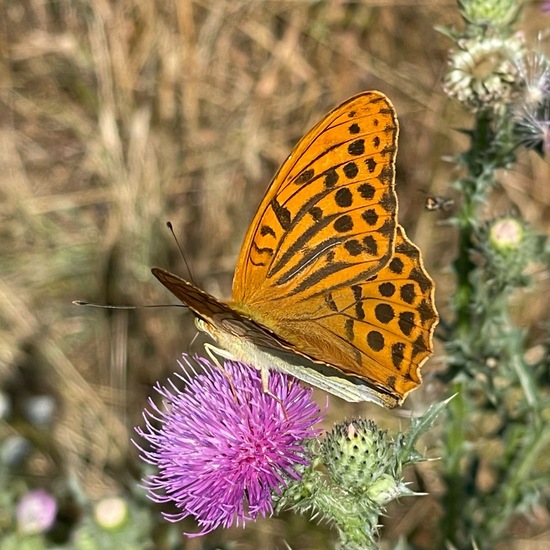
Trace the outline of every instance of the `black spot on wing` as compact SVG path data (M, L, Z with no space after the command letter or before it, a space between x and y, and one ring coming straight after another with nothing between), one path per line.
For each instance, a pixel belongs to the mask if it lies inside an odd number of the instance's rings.
M359 320L364 320L365 316L364 307L362 297L362 285L352 285L352 289L354 297L355 317Z
M378 222L379 216L376 211L375 209L368 209L364 211L363 211L361 215L363 219L368 225L372 227L373 226Z
M394 343L391 348L392 354L392 362L394 366L398 369L400 369L402 363L404 358L404 351L406 347L404 343Z
M403 271L404 266L403 262L400 258L396 257L393 257L388 266L391 272L398 275L402 273Z
M257 253L261 255L266 254L269 256L272 256L274 252L272 248L268 247L260 248L257 246L255 242L253 243L253 247Z
M325 295L325 302L331 311L338 312L338 309L336 304L333 298L331 293L330 292L326 294Z
M354 239L350 239L344 243L344 247L348 253L352 256L358 256L363 252L363 248L361 244L358 240Z
M378 289L381 296L386 297L390 297L394 295L396 289L394 284L390 282L384 282L379 285Z
M375 351L380 351L384 348L385 342L382 334L378 331L372 330L367 335L367 343L370 348Z
M356 156L363 155L365 151L365 146L364 139L358 139L348 145L348 153L351 155Z
M354 162L350 162L346 164L345 164L343 168L344 174L348 179L354 179L358 175L359 171L357 164Z
M363 238L363 244L367 253L375 257L378 253L378 244L377 242L372 235L368 235Z
M320 221L322 219L323 215L323 210L319 207L312 207L309 211L309 213L316 222Z
M361 197L366 200L372 200L375 194L375 189L372 185L367 183L362 183L364 184L359 185L358 190Z
M339 176L335 168L334 167L327 170L327 171L323 173L324 179L324 183L325 187L329 189L334 187L338 181L339 177Z
M343 215L336 219L333 225L334 228L337 232L342 233L351 231L353 228L353 221L351 216L346 214L347 215Z
M307 169L302 172L295 178L294 183L298 185L302 185L307 183L311 181L314 176L314 170L312 169Z
M365 159L365 164L369 172L369 173L373 173L376 168L377 164L375 160L371 157L369 157Z
M393 320L395 316L395 313L391 305L383 303L376 305L375 310L375 315L378 321L384 324L387 324Z
M343 187L336 191L334 198L337 205L342 208L351 206L353 202L353 196L349 188Z
M401 298L404 302L408 304L412 304L413 303L416 296L414 285L410 283L407 283L402 286L400 290L400 294Z
M351 342L353 341L355 337L354 330L354 323L353 319L349 318L347 318L345 322L345 323L344 327L347 339Z
M286 231L290 228L291 224L291 214L289 210L285 207L279 204L275 197L270 201L270 206L271 206L280 225L282 229Z
M276 235L273 229L270 227L266 225L264 225L260 228L260 232L261 236L265 236L269 235L273 237L276 237Z
M400 312L398 324L401 331L405 336L409 336L414 328L414 312Z

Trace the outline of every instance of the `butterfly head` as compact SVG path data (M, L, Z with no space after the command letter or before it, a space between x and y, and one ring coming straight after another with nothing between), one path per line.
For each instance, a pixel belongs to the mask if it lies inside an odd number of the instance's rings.
M195 319L195 325L199 331L206 333L213 338L216 339L216 333L215 326L211 323L204 319L200 317L196 316Z

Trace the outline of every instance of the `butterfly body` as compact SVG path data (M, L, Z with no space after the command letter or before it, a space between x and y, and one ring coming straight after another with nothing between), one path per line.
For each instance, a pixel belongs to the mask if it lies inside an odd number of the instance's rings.
M223 349L221 353L225 358L237 360L250 364L261 370L279 370L350 402L369 401L389 407L397 405L395 399L380 387L375 394L369 382L353 376L343 377L341 371L321 361L317 361L300 352L278 335L238 311L237 307L221 301L174 274L155 267L152 273L179 298L186 303L195 314L197 328L210 335Z
M400 405L407 393L421 384L420 367L432 351L432 333L438 318L433 303L433 283L423 267L419 250L407 237L397 221L397 199L394 189L394 170L398 130L397 118L389 100L380 92L364 92L342 104L327 115L300 141L273 179L244 240L233 280L233 300L225 304L177 276L156 268L152 273L197 315L199 328L209 333L230 356L260 368L281 370L349 401L371 401L390 407Z

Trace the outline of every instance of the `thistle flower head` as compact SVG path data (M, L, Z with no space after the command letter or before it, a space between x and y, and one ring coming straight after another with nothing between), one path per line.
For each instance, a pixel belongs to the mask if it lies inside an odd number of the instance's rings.
M528 52L524 55L518 56L516 63L521 79L522 94L518 97L514 110L515 128L519 143L529 149L534 149L543 154L550 145L550 62L546 56L539 48Z
M144 412L145 427L135 429L150 445L150 450L141 449L143 460L157 467L158 473L147 477L144 482L150 498L157 502L174 504L181 512L174 514L163 514L166 519L174 522L193 515L203 529L196 535L202 535L220 526L243 525L248 520L273 513L272 492L280 493L289 481L299 477L298 468L309 463L304 441L320 433L312 427L322 418L319 408L311 399L311 390L303 387L290 377L281 373L270 373L268 394L263 389L259 371L240 362L225 362L222 370L199 357L196 361L204 373L176 375L187 386L180 390L172 380L165 386L158 385L154 388L164 398L165 404L159 408L150 399L149 409ZM182 362L194 372L191 360L184 355ZM158 420L161 427L154 426Z
M22 497L18 503L16 509L17 524L20 532L27 534L36 534L48 531L52 526L55 520L57 512L57 504L55 498L43 489L37 489L29 492Z
M372 505L384 506L396 497L413 494L401 480L402 465L400 460L402 440L398 437L393 439L386 431L379 430L373 421L360 419L337 424L323 443L323 453L328 471L335 482L340 486L345 487L352 493L359 494L370 501Z
M522 7L522 3L515 0L459 0L459 8L462 15L469 24L480 27L504 28L510 26L517 18Z
M524 286L528 280L525 274L526 268L540 257L544 246L543 241L537 237L521 219L512 215L507 215L490 221L482 230L479 239L481 245L480 249L486 261L485 271L490 281L494 284L502 286Z
M524 41L521 34L506 38L498 37L483 37L465 38L458 41L459 49L451 52L449 60L449 69L444 81L444 89L448 95L474 110L484 109L489 107L496 108L503 104L509 103L517 95L520 85L520 75L515 61L524 49Z
M128 504L123 498L117 497L108 497L95 504L94 509L94 517L96 524L107 531L120 529L129 519L129 508Z
M517 250L520 246L525 236L525 229L523 224L520 219L512 216L509 216L497 219L492 222L489 227L489 240L493 248L501 253L505 253Z

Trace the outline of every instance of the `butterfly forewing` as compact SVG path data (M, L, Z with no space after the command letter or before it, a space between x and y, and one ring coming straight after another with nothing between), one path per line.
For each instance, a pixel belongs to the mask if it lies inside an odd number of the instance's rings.
M321 286L339 287L368 278L386 263L392 252L395 235L397 204L394 188L394 164L397 145L398 126L394 110L385 96L376 92L366 92L349 100L330 113L301 140L275 176L247 234L237 264L233 285L234 302L258 309L274 307L272 302L287 296L298 295L297 299L305 299Z
M153 275L183 303L192 310L195 315L206 320L211 319L217 314L221 314L231 310L230 306L214 297L191 283L165 270L158 268L151 269Z

